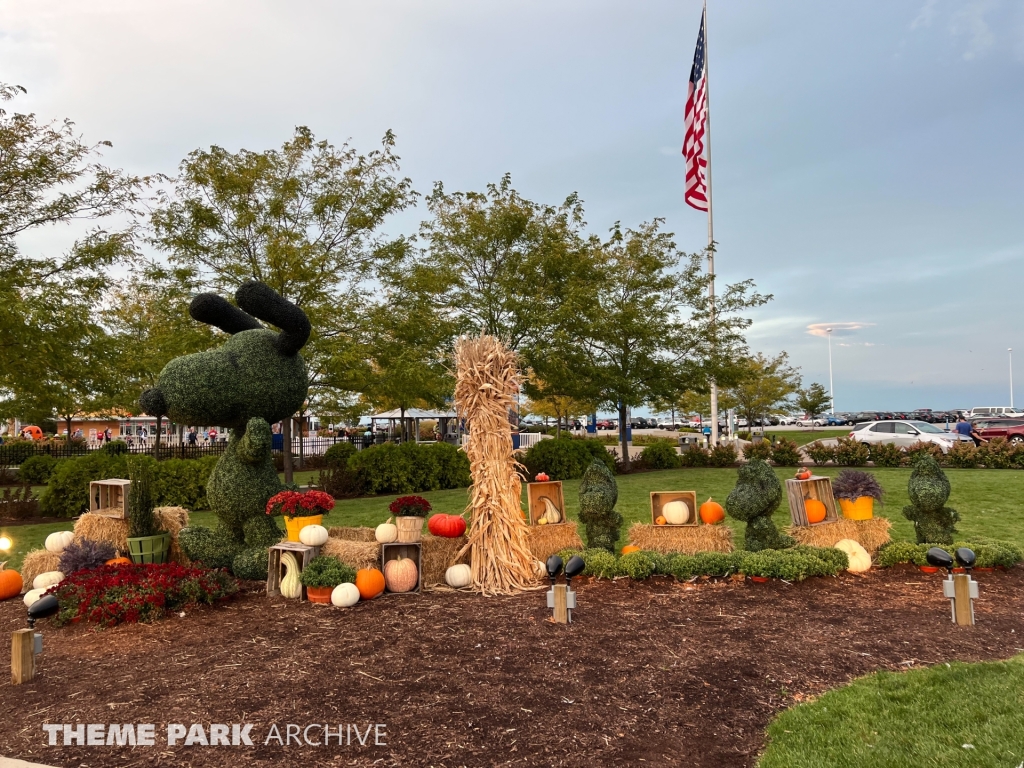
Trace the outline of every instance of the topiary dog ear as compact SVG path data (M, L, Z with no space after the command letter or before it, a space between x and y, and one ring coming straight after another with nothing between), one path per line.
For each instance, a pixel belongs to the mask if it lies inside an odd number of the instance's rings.
M213 293L204 293L195 297L190 304L189 313L195 320L218 328L232 335L243 331L263 328L257 320L231 304L225 299Z
M283 356L293 356L304 346L311 332L311 325L304 311L296 305L282 297L270 287L259 281L247 281L236 291L236 299L237 305L250 314L279 328L280 332L277 339L277 348Z

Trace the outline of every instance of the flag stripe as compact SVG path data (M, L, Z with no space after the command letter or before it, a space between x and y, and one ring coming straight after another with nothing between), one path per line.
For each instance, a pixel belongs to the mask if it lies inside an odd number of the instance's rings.
M689 80L684 122L685 132L682 153L685 159L685 201L694 208L703 211L708 211L706 172L707 162L704 156L704 141L707 114L705 57L706 45L704 14L702 20Z

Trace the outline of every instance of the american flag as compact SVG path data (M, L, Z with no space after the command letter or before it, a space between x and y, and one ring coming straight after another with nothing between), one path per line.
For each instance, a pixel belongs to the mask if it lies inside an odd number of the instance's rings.
M685 159L686 174L685 181L685 200L690 206L702 211L708 211L706 172L707 161L704 155L704 141L707 113L707 99L705 59L706 45L705 20L702 13L702 20L689 80L685 114L685 135L682 153Z

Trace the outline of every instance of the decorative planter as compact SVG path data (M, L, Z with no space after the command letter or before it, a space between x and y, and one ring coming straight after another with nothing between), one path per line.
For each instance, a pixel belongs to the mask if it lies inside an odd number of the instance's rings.
M311 602L316 603L327 604L331 604L331 597L334 587L306 587L307 599Z
M284 515L288 541L299 542L299 533L301 529L309 525L321 525L324 514L319 515L290 517Z
M766 583L769 581L768 577L760 576L749 576L750 580L755 583Z
M132 538L127 539L130 558L134 564L163 564L167 562L169 555L171 537L169 533L163 533L155 536Z
M932 574L937 573L940 569L934 566L919 566L921 571L927 574Z
M842 499L838 499L844 518L854 520L865 520L872 519L873 515L873 506L874 498L870 496L860 496L856 500Z
M974 569L976 573L977 572L987 573L995 571L995 567L977 567Z
M420 542L422 538L422 529L424 521L424 517L418 516L399 516L395 518L395 523L397 527L397 543L411 543Z

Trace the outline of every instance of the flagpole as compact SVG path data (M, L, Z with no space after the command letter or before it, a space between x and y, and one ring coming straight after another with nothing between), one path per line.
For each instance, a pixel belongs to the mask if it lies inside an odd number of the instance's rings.
M710 105L709 57L709 41L707 19L707 0L704 1L704 76L705 80L706 136L707 171L706 176L708 223L708 251L707 255L709 282L709 298L711 313L711 329L714 334L715 310L715 289L714 244L712 198L712 183ZM718 391L716 382L712 379L710 384L711 430L711 444L717 445L719 436L718 431Z

